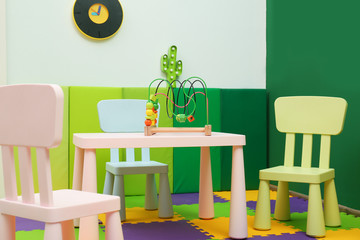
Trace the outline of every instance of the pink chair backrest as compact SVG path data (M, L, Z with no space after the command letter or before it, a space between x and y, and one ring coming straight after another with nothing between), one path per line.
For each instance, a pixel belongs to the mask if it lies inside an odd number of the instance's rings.
M30 146L33 147L45 147L49 148L54 147L60 144L62 136L63 104L63 94L62 89L56 85L28 84L26 85L18 85L0 86L0 145Z
M50 206L53 204L51 175L49 156L49 149L58 146L62 140L63 106L63 93L61 87L57 85L43 84L23 84L19 85L0 86L0 145L2 145L3 167L6 199L16 201L18 200L17 193L13 146L18 146L18 151L20 175L23 202L29 204L35 203L34 187L33 182L31 156L30 147L36 147L38 177L40 196L40 204L44 206Z

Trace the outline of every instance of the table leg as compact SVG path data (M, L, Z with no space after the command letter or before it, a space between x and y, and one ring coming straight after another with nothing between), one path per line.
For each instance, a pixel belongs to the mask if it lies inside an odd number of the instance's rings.
M242 239L247 238L248 234L247 222L246 199L245 178L244 169L243 146L233 146L232 168L231 191L230 213L229 234L230 237L236 239Z
M83 172L84 154L84 149L78 148L80 147L75 146L74 169L73 167L73 180L72 189L77 190L82 190L82 182Z
M96 150L94 149L85 149L84 156L83 174L82 185L82 189L83 191L92 192L97 192L97 182L96 161Z
M214 218L214 207L213 190L212 179L211 166L210 151L210 147L201 147L200 166L200 172L199 195L199 218L204 219L210 219Z
M83 172L82 187L82 191L93 192L97 192L96 161L96 149L85 149L84 155ZM95 216L91 216L85 217L80 219L79 240L99 240L98 219L98 215L93 215Z
M75 190L82 190L82 183L83 173L84 153L84 149L75 146L74 166L73 171L73 180L72 189ZM74 225L75 227L79 227L79 219L74 219Z

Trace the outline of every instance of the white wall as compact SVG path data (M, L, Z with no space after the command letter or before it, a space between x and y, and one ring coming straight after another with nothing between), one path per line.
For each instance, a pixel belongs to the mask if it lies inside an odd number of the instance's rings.
M104 41L96 41L88 39L78 32L72 20L72 8L75 0L52 1L48 0L24 1L13 1L7 0L7 78L9 84L22 83L56 83L61 85L82 86L146 87L153 79L164 76L160 70L160 58L172 44L178 45L178 58L184 62L184 71L179 80L192 76L200 76L204 78L208 86L214 88L265 88L265 59L266 53L265 42L266 0L226 0L222 1L208 0L120 0L124 10L124 21L120 30L114 37Z
M0 85L2 85L6 84L7 73L6 58L6 1L4 0L0 0ZM4 197L3 180L2 160L1 147L0 149L0 198Z

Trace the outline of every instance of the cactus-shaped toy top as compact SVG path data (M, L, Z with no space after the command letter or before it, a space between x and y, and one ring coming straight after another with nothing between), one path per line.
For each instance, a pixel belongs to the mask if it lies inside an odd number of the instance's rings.
M172 86L175 87L176 83L172 81L176 80L181 74L182 72L182 61L180 60L177 61L176 59L177 47L173 45L169 48L169 52L167 56L165 53L161 59L161 70L166 74L167 80L171 83L173 82Z

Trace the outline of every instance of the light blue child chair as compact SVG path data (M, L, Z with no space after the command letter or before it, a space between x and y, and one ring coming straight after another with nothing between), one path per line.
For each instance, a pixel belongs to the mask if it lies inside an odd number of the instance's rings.
M141 148L141 161L135 161L135 153L134 148L126 148L126 161L119 161L119 149L110 149L110 162L106 162L106 174L103 194L120 196L121 200L121 207L120 214L122 222L126 220L124 183L124 175L141 174L146 174L145 210L154 210L159 208L158 214L160 218L169 218L173 217L173 211L168 176L168 165L166 164L150 160L150 153L149 148ZM101 130L105 132L144 132L146 104L147 100L131 99L115 99L111 100L103 100L98 103L98 112ZM160 173L159 184L159 200L158 202L155 178L155 173ZM160 105L157 113L160 114Z

